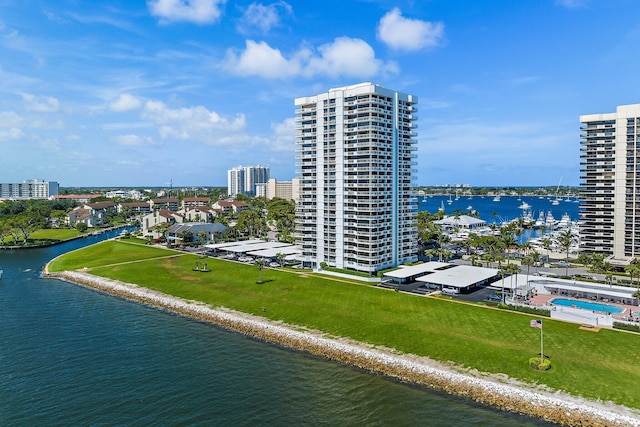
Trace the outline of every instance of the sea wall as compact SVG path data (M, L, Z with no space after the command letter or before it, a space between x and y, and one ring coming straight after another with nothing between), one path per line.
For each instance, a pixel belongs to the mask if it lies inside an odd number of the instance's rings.
M354 341L330 338L317 331L310 331L247 314L224 309L214 309L200 302L188 301L134 285L107 279L76 271L77 272L43 273L49 277L54 277L125 299L149 305L197 320L214 324L263 341L298 350L396 379L428 387L435 390L478 402L504 411L521 414L569 426L640 426L640 416L623 407L598 403L576 398L562 393L544 392L508 379L501 379L496 376L477 376L461 373L423 357L396 353L371 347Z

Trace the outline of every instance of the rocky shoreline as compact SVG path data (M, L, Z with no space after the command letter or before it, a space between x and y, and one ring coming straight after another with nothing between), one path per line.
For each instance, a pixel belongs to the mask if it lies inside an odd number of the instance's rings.
M460 372L424 357L396 353L391 350L383 350L350 340L330 338L320 332L306 330L289 325L270 321L263 318L229 310L212 308L202 303L185 300L135 285L94 276L85 272L43 273L49 277L54 277L125 299L148 305L200 321L211 323L263 341L298 350L403 381L420 385L477 402L500 410L529 416L568 426L640 426L640 415L624 407L588 401L557 392L546 392L506 378L501 379L497 376L479 376Z

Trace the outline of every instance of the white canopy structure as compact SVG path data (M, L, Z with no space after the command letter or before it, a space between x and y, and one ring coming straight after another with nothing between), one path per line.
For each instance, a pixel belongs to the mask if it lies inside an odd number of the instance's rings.
M465 215L456 216L452 215L444 218L442 220L434 221L435 224L439 224L447 228L462 228L470 230L477 228L482 227L486 225L486 221L471 216Z

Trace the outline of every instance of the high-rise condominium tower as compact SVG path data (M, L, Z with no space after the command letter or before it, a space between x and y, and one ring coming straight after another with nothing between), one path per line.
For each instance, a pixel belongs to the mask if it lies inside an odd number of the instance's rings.
M335 88L321 94L296 99L296 164L300 187L299 201L296 208L296 234L303 251L303 261L306 266L317 267L322 263L339 268L373 272L417 259L417 206L412 187L415 171L417 97L393 91L371 83L362 83L357 85Z
M238 166L228 170L228 194L233 196L240 194L256 195L256 186L260 184L264 184L270 179L270 168L266 166L258 165L254 166Z
M581 184L584 189L584 202L581 206L580 249L584 252L609 254L609 262L615 265L624 265L629 263L640 254L640 104L618 106L615 113L580 115L581 129Z

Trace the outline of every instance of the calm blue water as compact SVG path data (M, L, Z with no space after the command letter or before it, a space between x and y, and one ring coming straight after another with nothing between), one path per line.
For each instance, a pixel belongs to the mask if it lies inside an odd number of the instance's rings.
M600 303L585 301L576 300L563 298L555 298L549 301L552 304L568 307L575 307L586 310L617 314L624 312L624 308L612 305Z
M275 425L335 425L536 426L544 423L506 414L305 355L262 343L210 326L98 293L64 282L40 278L39 271L44 263L58 254L97 240L97 236L50 248L24 251L0 252L0 268L5 271L0 283L0 426L138 425L220 425L224 426Z
M457 201L454 194L451 198L448 196L418 197L420 212L425 210L435 214L440 207L444 206L445 215L453 215L458 211L464 213L468 212L470 207L478 213L480 219L484 220L489 224L495 223L499 224L523 216L523 211L520 207L524 201L530 206L530 210L533 220L537 220L541 211L546 216L550 213L558 221L567 213L572 221L579 221L579 204L574 197L571 201L562 200L558 205L553 205L551 201L546 198L524 196L520 198L516 196L502 196L499 201L493 201L493 197L489 196L460 196ZM532 238L540 237L543 233L541 229L524 229L518 239L519 243L525 242ZM450 198L452 203L448 204Z
M523 211L519 206L524 202L531 206L531 211L534 221L542 210L545 215L550 211L556 220L560 220L566 212L574 222L579 219L579 205L574 197L571 201L561 201L558 205L554 206L551 201L546 198L541 199L537 197L523 196L519 201L517 196L502 196L500 201L494 202L492 196L474 196L470 198L461 195L457 201L455 195L451 198L452 204L448 204L449 196L437 196L424 198L418 197L419 211L426 210L435 214L444 203L445 214L454 214L457 209L465 213L469 205L478 212L480 218L490 223L498 223L515 219L521 216Z

